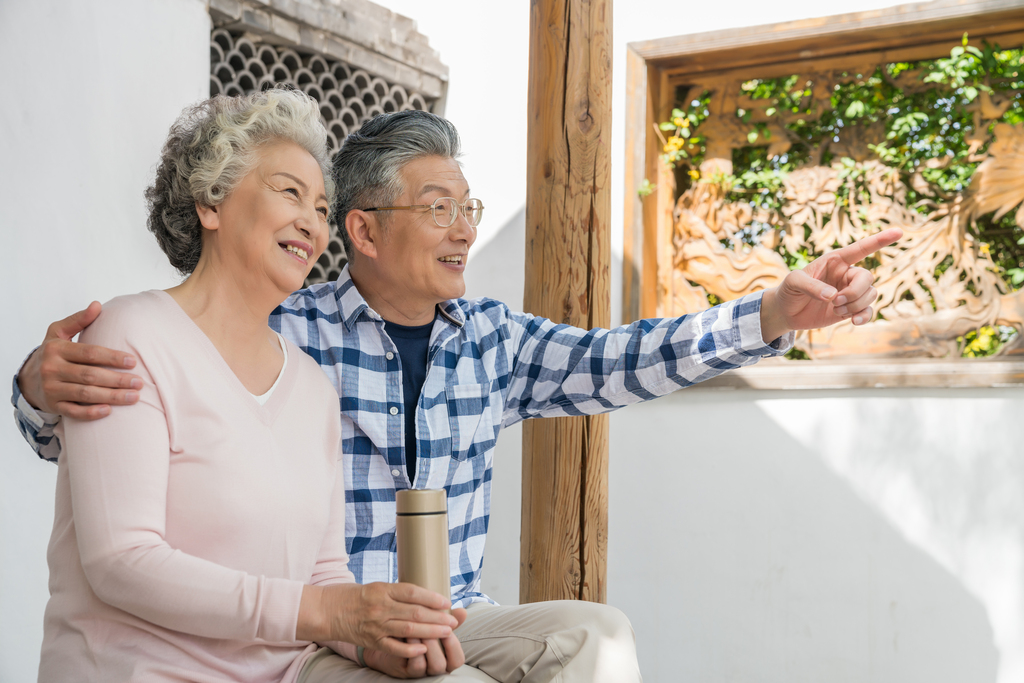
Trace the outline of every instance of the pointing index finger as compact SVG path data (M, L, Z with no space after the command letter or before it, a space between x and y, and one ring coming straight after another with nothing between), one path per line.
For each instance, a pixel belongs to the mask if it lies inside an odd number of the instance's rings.
M902 237L903 231L898 228L891 228L869 237L865 238L836 251L846 264L852 266L885 247L895 242Z

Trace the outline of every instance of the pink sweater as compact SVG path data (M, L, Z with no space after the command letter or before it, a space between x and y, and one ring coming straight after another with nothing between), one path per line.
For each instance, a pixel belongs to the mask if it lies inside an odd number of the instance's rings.
M302 585L353 582L344 545L344 489L340 462L340 423L337 393L314 361L289 342L287 366L270 400L261 408L207 338L166 292L154 291L112 299L81 341L131 351L140 362L133 371L145 379L139 402L93 423L64 419L57 485L55 521L48 553L51 597L46 608L39 683L143 681L248 682L292 681L315 646L294 640Z

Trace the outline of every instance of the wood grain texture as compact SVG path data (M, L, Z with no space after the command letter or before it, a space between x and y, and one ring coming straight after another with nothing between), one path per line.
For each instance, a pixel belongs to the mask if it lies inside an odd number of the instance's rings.
M665 166L661 158L662 150L661 136L657 132L658 118L662 109L662 97L661 88L664 80L662 70L646 64L646 82L647 86L644 124L645 169L646 175L655 185L655 191L642 200L643 235L641 247L642 251L640 295L640 318L648 318L656 316L657 299L658 251L658 220L659 206L664 204L665 199L658 196L666 191L659 182Z
M525 311L580 328L607 327L610 323L610 230L611 44L612 0L532 0L531 17L526 227L526 260ZM605 600L607 517L607 420L606 416L531 420L524 425L520 603L559 599Z
M922 39L955 41L966 31L971 35L1006 31L1013 23L1019 27L1024 0L938 0L931 2L898 5L890 8L764 25L685 35L633 43L629 46L648 61L655 61L664 68L682 64L713 65L717 68L732 68L769 61L789 61L794 58L818 58L877 49L881 46L914 44Z
M640 292L643 240L643 200L638 193L644 179L654 182L646 173L646 96L647 86L645 61L632 50L627 49L626 66L626 117L625 126L626 138L624 203L623 250L623 322L640 319Z

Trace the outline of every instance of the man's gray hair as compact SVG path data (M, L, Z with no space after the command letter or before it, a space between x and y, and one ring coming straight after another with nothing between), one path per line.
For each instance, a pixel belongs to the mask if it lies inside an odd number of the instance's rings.
M202 249L202 230L195 204L211 207L219 205L258 163L260 147L268 142L283 140L294 142L311 154L321 168L328 201L333 203L335 187L332 177L326 130L321 122L319 108L315 100L301 91L277 88L236 97L217 96L186 108L172 126L162 152L154 184L145 191L149 209L148 226L172 265L183 275L189 275L198 264Z
M400 171L408 163L419 158L430 156L457 159L461 152L459 136L455 128L448 120L418 109L379 115L365 122L358 131L348 135L334 159L334 173L338 184L337 197L333 213L339 225L339 232L347 255L351 258L352 246L345 225L346 215L355 209L391 206L403 190ZM379 220L386 221L385 214L377 213Z

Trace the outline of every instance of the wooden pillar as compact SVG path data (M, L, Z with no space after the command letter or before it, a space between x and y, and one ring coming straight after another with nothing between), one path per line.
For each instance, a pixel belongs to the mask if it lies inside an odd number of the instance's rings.
M530 64L526 224L525 311L585 329L610 325L610 166L612 42L612 0L531 0ZM529 420L524 424L520 596L521 603L558 599L606 600L608 422L605 416Z

